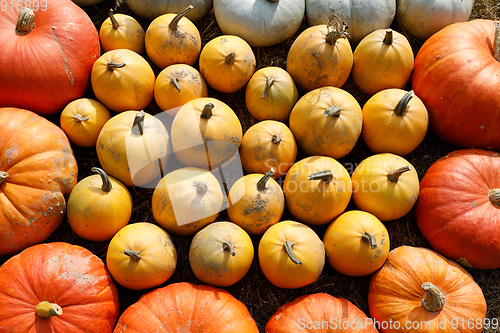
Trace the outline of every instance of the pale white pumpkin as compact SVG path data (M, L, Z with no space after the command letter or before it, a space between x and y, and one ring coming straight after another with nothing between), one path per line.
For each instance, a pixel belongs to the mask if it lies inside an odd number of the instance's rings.
M306 15L307 23L311 26L323 24L328 24L330 14L337 14L348 26L349 40L353 46L358 44L361 39L375 30L388 28L394 20L396 13L396 0L305 0L306 6Z
M252 47L264 47L276 45L293 36L299 28L303 20L305 11L305 0L214 0L213 5L215 17L218 24L223 33L227 35L235 35L241 37Z
M141 17L151 21L160 15L172 13L177 14L186 9L189 5L193 5L193 9L184 16L194 22L200 20L209 13L213 6L213 0L125 0L130 9L136 14Z
M397 11L396 16L398 21L406 33L415 38L424 41L436 32L448 25L459 22L464 22L468 20L472 11L474 0L397 0Z

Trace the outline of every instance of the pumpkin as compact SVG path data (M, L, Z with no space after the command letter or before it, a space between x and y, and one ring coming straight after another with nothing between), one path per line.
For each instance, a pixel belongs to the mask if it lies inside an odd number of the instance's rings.
M132 110L138 111L144 109L152 102L154 93L155 74L147 61L141 56L132 50L124 49L116 49L104 53L94 64L92 69L91 80L92 87L96 98L108 108L116 112L120 112Z
M355 204L359 209L370 213L374 215L382 221L395 220L409 213L417 200L419 193L419 178L414 166L402 157L391 153L380 153L365 158L356 168L351 176L353 189L352 197Z
M275 169L272 175L273 178L279 178L285 175L296 159L297 153L297 145L292 131L282 122L271 120L264 120L253 125L248 129L243 136L239 152L242 167L248 173L265 173L271 168Z
M214 175L207 170L193 167L185 167L170 172L162 178L154 190L152 200L152 209L154 218L158 224L168 232L183 236L192 235L207 225L215 221L221 209L223 201L223 195L220 183Z
M281 305L271 317L266 324L265 329L265 333L289 333L312 332L318 333L341 332L355 332L378 333L374 325L370 325L370 320L363 311L346 299L338 297L325 293L317 293L313 294L307 294L296 297L293 301Z
M245 104L250 114L259 121L268 120L286 121L293 107L300 97L294 81L290 74L280 67L271 66L267 66L256 71L248 81L245 92Z
M100 47L98 34L94 25L88 16L83 10L70 0L53 0L47 1L33 2L34 12L28 5L24 7L22 2L10 2L7 10L0 10L0 43L2 47L0 51L1 66L0 77L0 107L14 107L27 109L45 116L59 112L71 101L82 97L86 92L89 86L92 66L100 54Z
M170 236L165 230L154 224L146 222L137 222L125 226L116 233L109 243L106 254L106 264L110 273L116 282L129 289L136 290L142 290L157 287L165 282L171 277L175 270L177 262L177 252Z
M287 55L286 70L292 77L298 89L302 92L307 92L325 86L342 87L349 77L353 64L353 53L350 43L347 38L346 24L337 15L332 15L328 24L316 25L308 28L300 33L291 46Z
M300 160L291 167L286 175L283 186L287 208L294 217L301 222L313 225L321 225L329 223L346 209L352 194L352 186L349 174L345 167L336 160L330 157L322 156L311 156Z
M256 66L256 59L252 49L248 43L243 39L237 36L229 35L222 35L212 39L202 48L199 58L199 65L200 71L209 86L220 92L227 93L233 93L243 88L254 74Z
M419 50L415 59L415 66L412 78L412 87L416 94L424 103L429 113L431 129L442 139L456 146L466 148L472 147L496 150L500 150L500 141L498 109L500 102L500 95L495 92L500 83L500 50L496 50L493 41L500 37L500 28L491 20L474 20L464 23L458 23L445 27L426 41ZM474 117L470 116L470 110L474 110Z
M405 327L405 332L414 333L426 331L431 332L454 333L458 331L466 333L481 332L485 321L486 303L481 289L470 274L456 263L449 260L429 249L420 247L400 246L391 251L384 266L372 275L369 286L368 299L369 310L374 322L388 323L380 326L380 333L399 332Z
M363 38L354 50L354 60L351 75L356 85L360 90L369 95L373 95L382 90L392 88L402 88L408 81L412 73L414 62L414 56L412 48L408 40L403 34L389 28L387 29L380 29L372 32Z
M294 35L298 30L303 20L305 9L305 0L267 0L263 1L255 0L214 0L213 3L214 14L217 22L223 33L227 35L235 35L241 37L253 47L264 47L273 46L283 42Z
M51 122L30 111L16 108L0 108L0 256L16 253L31 245L45 241L59 226L63 220L66 208L66 199L77 182L78 168L70 143L62 130Z
M162 15L154 19L149 25L146 31L145 42L145 46L148 57L158 68L162 69L174 64L182 63L184 64L193 65L197 60L201 50L201 37L197 27L184 15L194 7L191 5L177 14L170 13Z
M421 182L421 191L415 209L417 225L434 250L468 267L472 267L481 269L500 268L500 247L498 239L498 232L500 225L500 183L498 177L498 173L500 169L500 158L497 152L474 149L464 149L450 153L433 163L426 172Z
M145 31L136 19L129 15L119 13L115 14L111 8L109 11L109 16L102 24L99 31L99 36L103 51L105 52L116 49L129 49L140 54L144 53L145 47Z
M60 117L60 126L73 144L83 147L95 147L99 133L104 125L111 117L109 110L100 102L92 99L85 98L81 98L70 102L62 111Z
M290 128L297 142L297 144L301 152L308 156L313 155L322 155L332 157L338 159L348 154L354 147L362 131L362 111L361 107L355 98L348 92L342 89L335 87L322 87L313 90L302 96L292 109L289 120Z
M196 98L207 97L208 91L206 83L202 75L192 66L185 64L174 64L165 68L161 71L156 79L154 89L154 96L156 104L164 111L171 116L175 116L180 108L186 103Z
M219 287L227 287L234 284L240 280L246 275L250 268L254 257L254 247L251 239L244 229L233 223L224 221L219 221L208 225L196 233L191 242L189 253L189 263L196 277L203 283Z
M97 139L96 148L98 158L103 170L109 175L117 179L127 186L155 186L161 177L162 173L168 162L171 151L170 142L170 137L163 123L157 118L142 111L125 111L112 117L103 127Z
M238 118L232 109L225 103L215 98L207 97L205 98L197 98L188 102L179 109L172 123L171 131L172 139L172 145L176 158L185 166L192 166L211 170L217 168L226 162L237 156L237 152L241 144L242 134L242 127Z
M381 221L372 214L362 211L356 210L352 210L342 214L333 221L328 227L323 237L324 242L327 254L328 262L334 269L343 274L350 276L365 276L371 274L380 268L384 263L388 255L390 248L390 240L388 231Z
M285 206L285 201L283 191L280 186L271 176L274 171L272 168L264 175L256 173L248 174L238 179L231 187L228 197L229 204L227 211L230 220L242 228L251 235L262 235L270 226L279 222L284 212Z
M422 142L426 135L429 123L429 118L427 110L424 104L415 94L413 90L407 92L401 89L394 88L382 90L371 97L364 105L362 110L363 114L363 125L361 135L363 140L369 149L374 153L392 153L400 156L404 156L412 152Z
M85 239L93 241L102 241L111 239L121 228L128 224L132 211L132 199L130 193L123 184L109 176L100 168L93 167L92 171L98 173L89 176L79 181L72 190L67 202L67 215L68 221L73 231L79 236Z
M86 333L111 333L117 321L119 314L119 308L118 291L110 275L101 259L83 247L61 242L34 245L7 260L0 268L0 332L63 332Z
M396 17L398 22L407 34L419 40L424 41L443 28L454 23L468 21L474 5L474 0L449 1L451 0L435 0L431 3L426 1L416 0L396 0Z
M257 326L244 304L233 296L226 290L211 286L182 282L171 284L151 291L145 294L135 303L129 306L120 317L113 333L131 333L164 331L173 332L183 331L195 333L218 333L222 332L229 333L259 333Z
M357 44L367 35L375 30L388 28L392 23L396 15L396 0L350 0L346 1L340 0L306 0L306 18L309 25L311 26L323 24L328 24L330 14L337 14L345 21L348 26L349 39L353 45Z
M193 9L186 14L187 18L194 22L200 20L208 14L212 10L213 4L213 0L125 0L126 3L133 12L139 16L149 21L152 21L159 16L170 13L178 13L180 12L190 5L193 5Z
M324 267L325 259L325 253L324 244L314 230L306 225L294 221L286 220L271 226L261 237L258 248L258 252L259 264L263 273L270 282L277 287L291 289L301 288L314 282L318 279Z

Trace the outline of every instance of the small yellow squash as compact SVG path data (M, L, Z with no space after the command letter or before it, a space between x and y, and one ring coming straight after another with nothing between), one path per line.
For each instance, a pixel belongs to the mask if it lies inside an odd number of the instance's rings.
M145 31L135 18L129 15L124 14L114 13L112 8L109 11L109 16L102 24L99 33L102 49L105 52L116 49L129 49L139 54L143 54L145 49Z

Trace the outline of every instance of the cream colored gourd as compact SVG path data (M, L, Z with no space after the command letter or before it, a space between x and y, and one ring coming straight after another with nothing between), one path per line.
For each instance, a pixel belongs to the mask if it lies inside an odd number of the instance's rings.
M213 6L213 0L125 0L129 8L137 15L150 21L161 15L169 13L178 13L185 9L188 5L193 5L193 10L186 14L186 17L193 21L197 21L201 19L209 13Z

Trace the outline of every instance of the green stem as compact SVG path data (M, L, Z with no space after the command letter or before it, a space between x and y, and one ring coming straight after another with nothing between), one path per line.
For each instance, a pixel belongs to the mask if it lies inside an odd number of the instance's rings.
M145 113L142 109L140 112L139 110L135 116L132 128L133 129L137 126L140 135L143 135L144 133L144 125Z
M228 54L225 59L225 63L230 64L228 65L232 65L235 61L236 57L236 54L233 52L232 52Z
M172 75L171 80L170 80L172 84L180 94L181 91L181 88L178 82L178 76L176 75Z
M400 99L395 108L394 111L398 116L404 116L407 111L409 102L415 95L413 90L412 90L408 92Z
M292 262L298 265L302 265L302 261L297 259L294 255L293 252L293 246L294 244L288 240L287 239L283 245L288 255Z
M267 98L270 89L273 84L274 84L275 80L273 77L267 77L266 82L266 86L264 91L261 97L263 98Z
M387 30L386 28L386 33L384 38L383 43L387 45L391 45L393 41L393 33L392 29L388 28Z
M377 244L375 236L368 232L365 232L361 237L362 241L365 243L370 245L370 249L373 250L377 248Z
M400 176L405 172L409 171L410 169L410 167L408 166L404 166L395 170L390 171L387 176L390 181L393 182L397 182Z
M113 9L110 9L108 14L112 25L112 28L115 30L117 30L120 26L119 22L118 22L113 14Z
M328 108L324 111L324 117L328 117L331 116L336 117L340 116L341 112L341 108L336 105L334 105Z
M109 193L112 189L112 185L110 180L108 176L105 172L105 171L101 169L96 167L92 167L90 171L98 173L102 180L102 190L105 192Z
M310 180L321 180L327 182L331 182L333 178L333 175L331 171L329 170L323 170L325 171L321 171L315 172L307 176L307 179Z
M141 255L139 251L135 250L131 250L125 249L124 252L124 254L128 256L135 262L139 261L141 259Z
M257 188L259 191L264 190L265 190L267 182L274 173L275 172L274 168L271 167L271 168L257 183Z
M213 103L207 103L204 107L201 113L201 118L206 119L210 119L213 113L212 112L215 106Z
M178 26L179 21L184 17L186 13L188 13L192 8L193 10L193 5L189 5L188 7L176 15L169 24L169 29L172 31L177 32Z
M115 69L124 67L127 64L123 63L125 62L117 63L112 60L106 64L106 67L108 71L114 71Z

